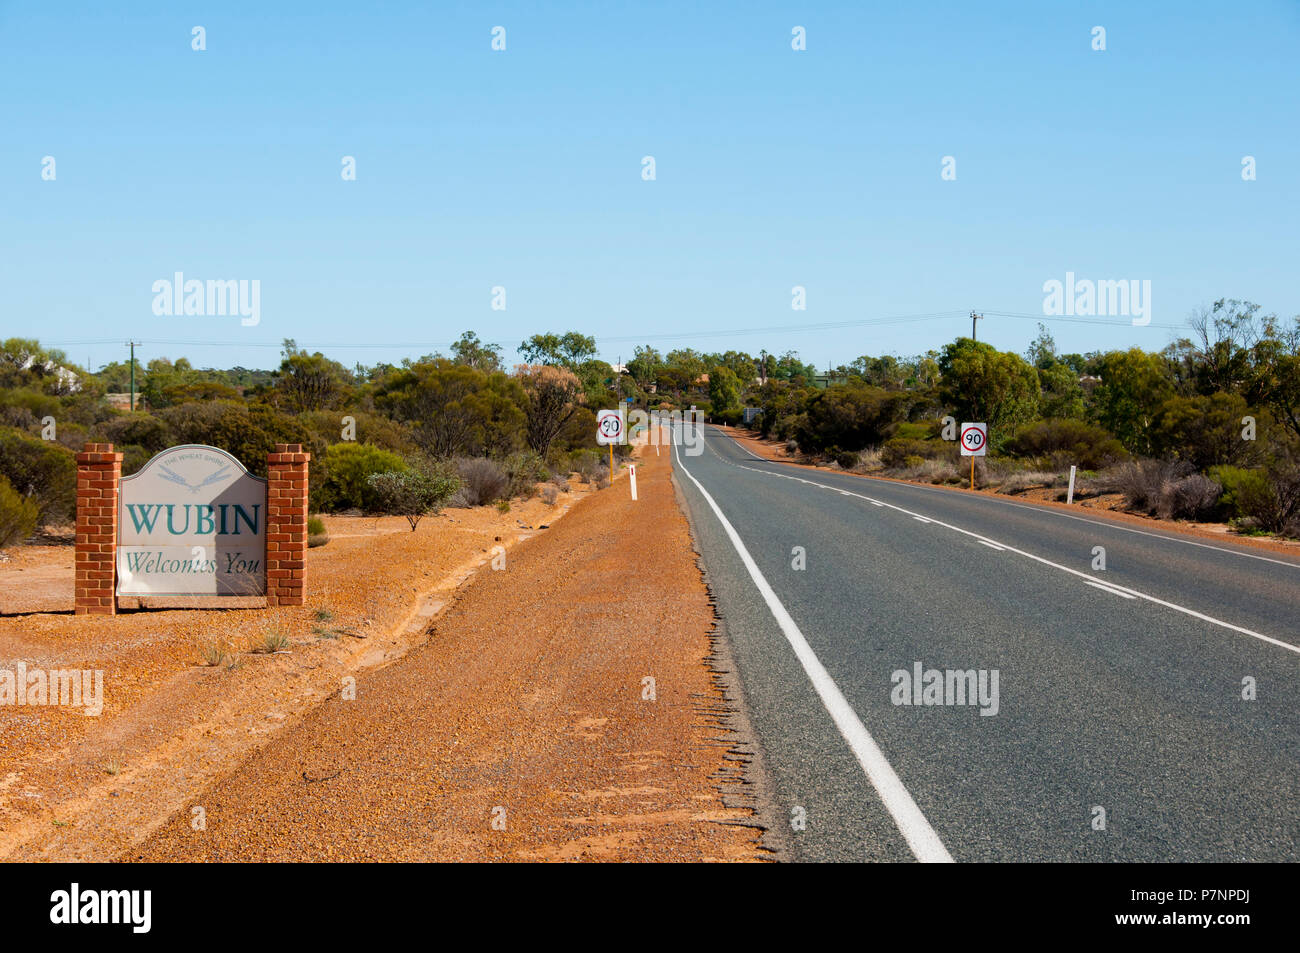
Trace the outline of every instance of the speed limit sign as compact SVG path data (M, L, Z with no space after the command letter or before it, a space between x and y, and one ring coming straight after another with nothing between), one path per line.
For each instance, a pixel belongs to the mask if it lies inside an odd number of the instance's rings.
M987 423L962 423L960 434L961 456L986 456L987 434Z
M615 409L597 411L597 445L611 445L625 443L622 411Z

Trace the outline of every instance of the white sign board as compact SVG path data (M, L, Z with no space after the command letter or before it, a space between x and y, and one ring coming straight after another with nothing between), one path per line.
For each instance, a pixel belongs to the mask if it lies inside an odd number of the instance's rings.
M598 410L597 415L597 445L620 444L625 443L625 430L622 412L616 408L611 410Z
M266 591L266 551L267 481L249 474L236 458L217 448L194 445L171 447L152 458L139 472L121 479L118 525L119 536L116 560L118 595L264 595Z
M986 456L987 434L987 423L962 423L960 434L961 456Z

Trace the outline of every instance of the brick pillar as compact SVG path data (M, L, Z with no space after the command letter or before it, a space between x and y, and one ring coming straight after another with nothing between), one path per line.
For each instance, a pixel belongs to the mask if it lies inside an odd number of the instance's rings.
M266 565L267 569L267 606L304 605L304 585L308 506L308 466L311 454L304 452L301 444L277 444L268 456L268 500Z
M78 476L77 483L75 557L75 614L113 615L116 611L115 580L119 487L123 454L114 452L112 443L86 443L82 452L77 454Z

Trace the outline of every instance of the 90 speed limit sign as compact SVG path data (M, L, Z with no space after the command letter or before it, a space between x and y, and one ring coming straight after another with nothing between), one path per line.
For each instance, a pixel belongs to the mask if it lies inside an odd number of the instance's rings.
M986 456L987 436L987 423L962 423L960 434L960 451L962 456Z
M623 416L621 410L600 410L597 414L597 445L609 445L625 443L624 426Z

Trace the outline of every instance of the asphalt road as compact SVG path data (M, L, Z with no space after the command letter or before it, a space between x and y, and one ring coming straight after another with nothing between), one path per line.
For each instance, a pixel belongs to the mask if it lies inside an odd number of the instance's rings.
M791 822L791 859L857 861L1300 861L1300 560L1006 500L762 461L714 428L705 428L705 451L696 457L674 447L675 471L732 649L779 813ZM976 689L964 698L967 679L946 674L973 671ZM922 673L914 698L909 693L918 662ZM1106 569L1092 568L1102 546Z

